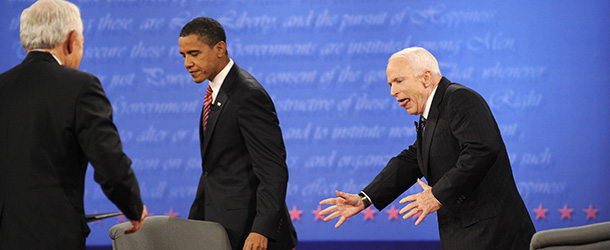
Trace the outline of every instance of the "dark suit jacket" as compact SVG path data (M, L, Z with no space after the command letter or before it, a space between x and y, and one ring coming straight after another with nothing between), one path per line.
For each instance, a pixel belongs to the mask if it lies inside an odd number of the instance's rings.
M83 201L85 174L89 161L95 170L94 177L110 200L130 219L136 220L140 218L143 207L136 178L130 166L131 161L122 151L122 146L116 128L113 124L111 106L97 78L90 74L57 64L51 54L42 52L30 52L21 64L0 75L0 249L85 249L85 238L90 231L85 221Z
M200 136L203 171L196 196L188 218L220 222L226 229L233 249L242 249L245 240L251 231L259 233L269 238L268 249L292 249L297 243L296 232L292 224L285 201L288 178L288 170L285 162L286 154L279 123L272 100L255 78L235 64L230 70L222 85L216 98L212 104L207 123L205 135L201 134L202 128L200 123Z
M535 231L532 221L516 187L506 149L499 130L491 111L482 97L471 89L442 78L432 102L422 139L422 133L418 130L418 138L414 144L392 159L374 180L364 190L380 211L416 182L416 178L425 177L432 188L433 194L444 205L437 213L442 249L528 249L531 237Z

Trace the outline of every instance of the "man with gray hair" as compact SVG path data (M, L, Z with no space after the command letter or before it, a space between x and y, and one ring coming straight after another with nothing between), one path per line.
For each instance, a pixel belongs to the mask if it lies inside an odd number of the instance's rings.
M89 161L95 169L94 178L109 199L130 219L133 226L127 233L138 231L147 213L141 199L138 183L131 166L131 160L122 152L122 145L116 128L112 120L112 109L99 81L95 76L78 70L83 53L83 27L79 9L74 4L61 0L39 0L23 11L20 22L20 34L23 47L29 53L22 63L0 75L0 249L85 249L85 239L90 231L85 220L83 203L85 174Z
M423 48L411 47L396 53L390 57L387 67L387 76L391 94L410 115L420 115L420 122L416 123L417 137L415 143L392 159L370 184L358 194L350 194L336 191L338 197L323 200L319 204L331 206L320 212L325 221L341 216L335 227L339 227L345 220L372 205L381 211L416 182L423 188L422 192L402 198L401 204L409 202L400 212L405 220L417 214L415 225L419 225L429 214L437 212L441 245L443 249L528 249L530 240L535 231L532 221L516 186L505 146L493 115L484 99L473 90L442 77L437 61L432 54ZM425 177L428 183L423 182L420 177Z

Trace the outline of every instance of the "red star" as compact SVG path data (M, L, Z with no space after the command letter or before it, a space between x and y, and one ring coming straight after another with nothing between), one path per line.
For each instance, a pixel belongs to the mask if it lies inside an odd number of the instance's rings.
M572 219L571 214L573 211L573 209L569 209L567 206L567 204L565 204L563 208L557 210L562 214L561 216L561 220L563 220L565 218Z
M175 213L173 209L173 207L171 208L170 209L169 213L165 213L166 216L174 217L178 217L179 213Z
M373 221L374 221L374 214L377 212L373 210L372 211L371 207L369 207L363 211L364 216L364 220L365 222L368 218L369 219Z
M591 203L588 209L583 209L583 210L587 215L586 219L588 220L588 219L592 218L596 220L597 220L596 214L598 211L598 209L594 209Z
M542 208L542 204L539 204L539 207L537 209L533 209L533 210L536 214L536 220L539 220L541 218L545 220L547 219L546 217L546 213L550 210Z
M388 220L391 221L393 219L399 220L398 216L399 210L395 209L395 207L396 206L392 205L391 209L384 212L388 213L389 217L388 215Z
M315 219L313 220L318 221L320 219L324 220L324 216L320 215L319 213L322 211L321 206L318 206L317 210L312 210L311 212L315 215Z
M300 210L297 210L297 206L295 205L292 210L289 211L290 217L291 217L291 221L294 221L295 219L299 221L301 221L300 215L304 212Z
M121 215L117 217L117 223L127 222L126 216L125 215Z

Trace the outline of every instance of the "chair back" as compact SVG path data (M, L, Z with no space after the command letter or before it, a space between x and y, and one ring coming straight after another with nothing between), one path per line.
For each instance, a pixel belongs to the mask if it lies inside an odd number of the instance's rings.
M610 249L610 222L602 222L589 225L545 230L537 232L533 235L530 246L530 250L585 250Z
M131 234L123 233L132 226L130 222L125 222L111 227L108 234L113 241L112 245L114 250L139 250L143 249L152 250L173 250L177 249L186 250L194 249L227 250L231 250L230 243L225 229L219 223L206 221L192 220L166 216L152 216L146 218L140 230Z

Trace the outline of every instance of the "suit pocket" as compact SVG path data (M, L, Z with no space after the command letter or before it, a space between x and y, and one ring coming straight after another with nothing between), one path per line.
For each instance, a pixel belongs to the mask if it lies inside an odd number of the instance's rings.
M498 206L494 203L486 203L481 205L473 207L472 209L469 209L464 212L460 214L460 221L462 227L468 227L473 225L481 221L485 220L490 219L497 216L499 212Z
M250 202L251 196L249 195L241 195L237 196L231 196L226 198L225 201L225 208L228 210L244 209L248 209L250 206Z

